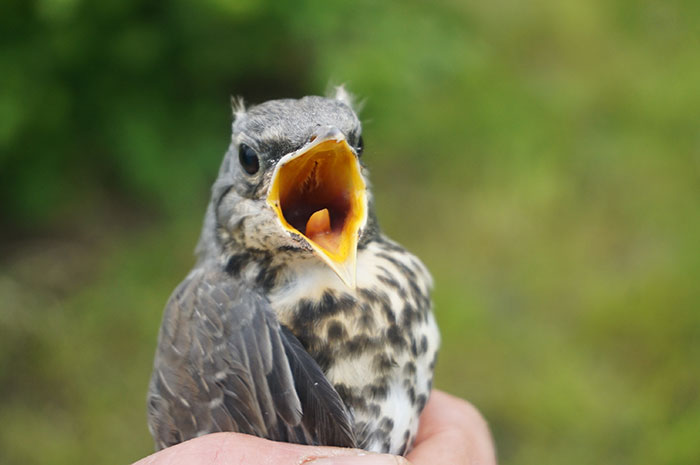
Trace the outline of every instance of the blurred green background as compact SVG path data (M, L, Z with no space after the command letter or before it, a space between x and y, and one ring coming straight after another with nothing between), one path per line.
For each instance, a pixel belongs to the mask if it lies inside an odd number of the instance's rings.
M209 190L230 137L229 95L242 95L250 102L323 93L329 84L344 82L364 99L366 153L383 228L425 261L436 279L435 303L444 341L437 372L437 386L473 401L490 421L502 464L698 464L700 457L700 3L696 1L606 0L326 2L71 0L9 0L0 10L0 464L127 463L153 451L145 420L145 396L162 309L171 291L189 270Z

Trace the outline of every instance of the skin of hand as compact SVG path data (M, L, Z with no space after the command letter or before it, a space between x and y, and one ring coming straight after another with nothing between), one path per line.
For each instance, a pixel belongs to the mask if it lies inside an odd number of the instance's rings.
M138 461L133 465L198 465L202 464L229 465L274 465L424 465L441 464L464 465L496 465L495 449L487 424L479 412L470 403L440 391L434 390L420 418L420 426L414 447L406 458L392 455L372 453L360 450L329 447L305 446L271 441L238 433L217 433L204 436L167 448Z

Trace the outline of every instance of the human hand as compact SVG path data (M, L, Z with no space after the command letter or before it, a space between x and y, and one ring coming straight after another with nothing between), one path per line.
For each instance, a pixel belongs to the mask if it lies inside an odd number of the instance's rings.
M434 390L421 416L419 430L413 449L406 458L385 454L377 454L355 449L298 445L271 441L239 433L217 433L196 438L158 452L141 460L133 465L198 465L202 464L299 465L423 465L441 464L462 465L495 465L496 461L493 443L486 422L476 409L467 402L440 391Z
M494 444L487 423L479 412L473 405L466 401L438 390L433 390L426 406L421 415L418 433L413 449L407 456L408 460L414 465L448 464L453 465L496 465L496 457Z

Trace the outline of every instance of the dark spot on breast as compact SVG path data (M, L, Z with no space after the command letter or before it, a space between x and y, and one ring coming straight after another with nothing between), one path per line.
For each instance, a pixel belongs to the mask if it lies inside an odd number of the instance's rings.
M391 324L397 323L396 322L396 317L394 312L390 305L391 304L387 301L388 302L383 302L381 308L384 314L387 321Z
M414 271L405 265L397 259L392 255L387 253L380 253L376 255L390 262L400 271L405 274L409 281L417 279Z
M359 308L360 312L360 317L359 322L364 329L369 330L373 329L375 326L374 312L372 306L365 302L361 303Z
M430 370L433 371L435 367L437 359L438 353L439 352L435 352L435 353L431 362L429 366Z
M380 338L373 338L365 334L361 334L354 337L346 342L343 347L343 351L345 355L352 356L363 353L367 350L375 349L382 346L383 340Z
M380 281L386 285L398 290L398 289L402 289L399 283L394 279L380 274L377 277Z
M357 299L350 294L344 293L338 297L337 302L338 308L339 306L340 311L345 312L353 310L357 304Z
M426 335L422 335L421 339L420 348L420 352L421 354L425 354L427 352L428 348L428 342L427 337Z
M385 352L376 355L373 360L373 367L378 373L385 374L393 368L397 366L397 364L395 360Z
M352 311L357 304L356 298L346 293L343 294L338 297L331 291L327 290L323 294L317 309L318 317L323 318L334 316L338 314Z
M384 313L385 317L390 323L394 323L396 319L393 311L391 308L391 301L387 293L379 290L371 289L358 289L362 301L364 301L365 305L370 304L373 306L367 305L371 312L372 310L372 306L376 307L378 304Z
M389 434L394 427L394 422L391 418L385 417L384 416L380 422L379 426L381 429Z
M416 366L414 362L410 361L409 361L404 365L403 370L404 375L411 377L415 376L416 372Z
M403 443L400 449L399 454L400 455L406 455L409 449L410 441L410 434L409 430L405 430L403 436Z
M425 394L421 394L417 396L416 401L417 409L419 412L423 410L427 401L427 398Z
M363 314L360 318L358 322L359 322L360 327L366 330L373 330L375 327L375 321L371 312L370 312Z
M372 437L377 440L381 441L387 438L388 434L385 430L381 429L375 429L373 433L372 432Z
M335 389L346 404L356 409L367 410L367 402L365 398L354 391L347 386L341 383L334 385Z
M417 400L416 397L415 390L413 387L409 387L407 390L407 394L410 400L411 404L411 405L415 405Z
M381 400L385 399L388 394L388 388L387 383L385 379L381 379L375 383L365 386L362 390L363 396L368 397L374 400Z
M335 320L330 322L328 326L327 332L327 336L329 340L336 341L341 341L347 339L347 333L344 324L339 321Z
M385 267L381 266L378 266L378 269L384 273L377 276L378 280L388 286L394 288L403 301L407 298L407 290L402 286L392 277L392 273Z
M410 433L408 429L404 431L403 438L403 446L402 450L401 455L405 455L407 451L408 452L411 440Z
M418 355L418 350L415 338L411 337L411 347L410 345L412 355L415 357Z
M388 452L390 447L388 435L385 431L377 428L367 428L367 424L365 422L365 431L367 431L365 438L361 441L360 448L369 448L370 445L377 444L381 446L378 452ZM362 431L362 430L356 427L356 430Z
M332 311L336 306L337 300L334 294L330 291L325 291L323 294L318 306L319 312L321 314L326 315Z
M395 347L400 348L405 347L406 342L399 328L396 324L392 324L386 332L386 336L390 344Z
M418 310L407 302L404 307L401 313L401 326L409 330L413 325L413 324L418 322L420 318L420 314Z
M372 290L364 288L359 288L357 291L361 298L361 299L371 303L378 302L379 298L376 292Z
M431 306L430 294L422 291L418 286L416 281L409 280L409 286L411 291L411 295L418 310L420 315L421 321L427 321L428 316Z

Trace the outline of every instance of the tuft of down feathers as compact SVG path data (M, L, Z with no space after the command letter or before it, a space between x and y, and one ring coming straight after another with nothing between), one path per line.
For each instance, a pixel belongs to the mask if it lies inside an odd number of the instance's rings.
M236 119L245 114L246 110L245 103L243 97L237 96L231 96L231 102L232 112L235 120Z

